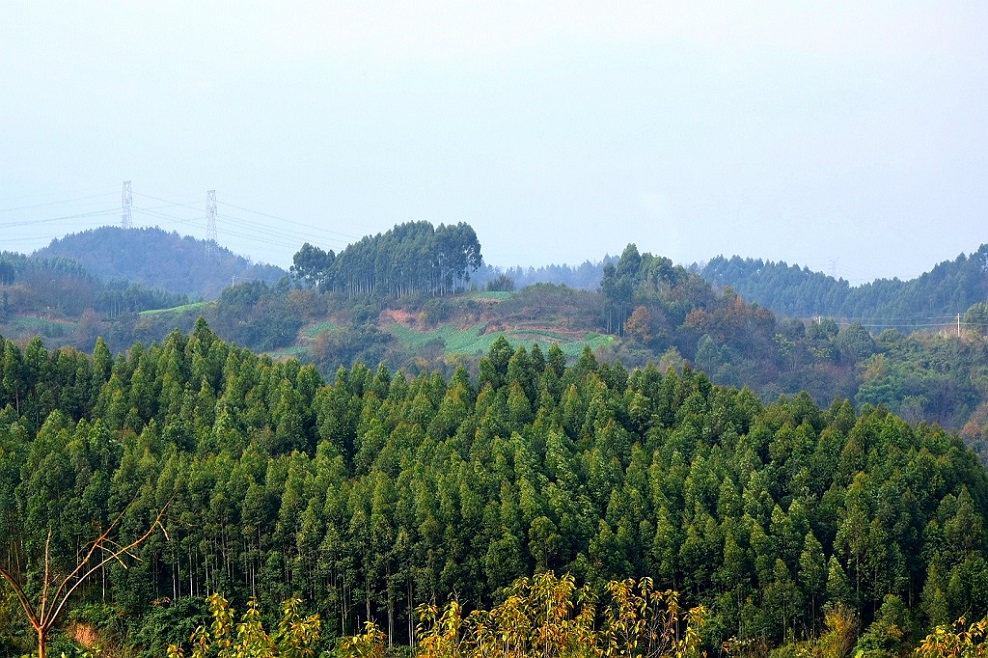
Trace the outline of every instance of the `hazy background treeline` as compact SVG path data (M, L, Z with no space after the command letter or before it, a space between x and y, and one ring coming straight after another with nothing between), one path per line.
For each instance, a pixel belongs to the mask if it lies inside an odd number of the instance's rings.
M21 254L0 251L0 321L19 315L34 315L52 318L67 318L80 319L87 314L111 320L124 313L135 313L149 309L168 308L184 304L189 300L186 295L155 287L144 286L126 279L105 279L93 274L76 260L58 257L52 258L30 258Z
M948 325L973 306L988 301L988 245L983 245L971 255L961 254L953 261L942 262L914 280L882 279L852 287L847 281L785 263L733 256L729 258L721 256L693 269L714 285L732 287L746 298L754 300L783 316L808 318L820 315L838 319L848 319L881 328L894 328L907 332ZM979 322L981 332L988 330L988 326ZM964 320L970 325L976 323L972 317Z
M187 296L192 300L215 299L224 288L245 280L258 280L273 284L286 274L285 270L268 264L256 263L210 241L201 240L156 228L138 228L124 229L114 226L106 226L73 234L53 241L46 247L35 252L33 258L48 259L58 258L74 260L88 272L107 280L123 279L147 288L156 288Z

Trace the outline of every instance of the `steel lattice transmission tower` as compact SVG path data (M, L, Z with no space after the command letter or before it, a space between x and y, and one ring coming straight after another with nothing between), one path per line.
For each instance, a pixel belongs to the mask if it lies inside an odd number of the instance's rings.
M210 244L209 248L211 252L215 252L217 245L217 236L216 217L217 213L216 194L216 190L209 190L207 193L207 240Z
M131 181L124 181L122 187L122 206L121 225L123 229L128 229L132 228L132 196Z

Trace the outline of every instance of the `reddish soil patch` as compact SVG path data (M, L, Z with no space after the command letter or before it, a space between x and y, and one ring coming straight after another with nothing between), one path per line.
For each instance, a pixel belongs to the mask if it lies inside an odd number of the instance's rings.
M382 319L391 321L406 327L411 328L417 323L417 315L407 311L396 309L386 309L381 313Z
M98 642L99 638L95 629L87 624L76 623L71 627L70 632L73 639L80 644L86 647L92 647Z

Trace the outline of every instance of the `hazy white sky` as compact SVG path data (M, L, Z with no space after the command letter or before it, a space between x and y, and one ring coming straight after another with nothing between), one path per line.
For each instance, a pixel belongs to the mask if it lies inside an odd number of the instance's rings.
M495 265L576 263L620 252L628 242L683 264L732 253L797 263L859 282L879 277L909 278L988 241L988 4L981 2L793 2L530 2L355 1L269 2L32 2L10 0L0 14L0 249L28 252L68 232L119 222L121 181L133 181L135 225L152 225L204 237L206 189L217 190L219 243L255 259L286 266L304 240L337 250L357 237L406 221L469 222L477 231L487 261Z

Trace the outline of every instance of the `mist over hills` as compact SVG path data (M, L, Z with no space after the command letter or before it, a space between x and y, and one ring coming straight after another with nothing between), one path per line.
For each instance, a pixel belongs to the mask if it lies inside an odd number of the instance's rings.
M79 262L86 271L106 279L123 279L145 286L187 295L194 299L215 299L227 287L243 280L261 280L272 284L288 273L278 267L252 261L213 243L156 228L125 229L107 226L69 235L52 241L50 245L35 252L32 257L43 258L61 257Z

